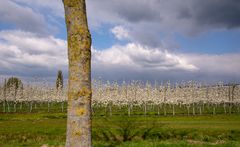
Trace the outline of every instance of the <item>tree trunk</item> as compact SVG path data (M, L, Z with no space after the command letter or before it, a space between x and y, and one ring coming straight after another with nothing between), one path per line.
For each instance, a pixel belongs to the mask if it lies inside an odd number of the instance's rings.
M175 116L175 104L172 105L173 116Z
M91 147L91 98L92 94L91 89L91 37L90 33L88 29L86 11L85 0L63 0L65 12L65 16L67 28L68 40L68 48L69 70L68 93L68 109L67 130L66 147Z
M22 101L20 104L20 110L22 110Z
M192 110L193 108L193 115L195 115L195 104L193 102L192 106L193 106Z
M199 109L199 114L202 115L202 108L200 104Z
M64 112L64 101L62 101L61 104L61 112Z
M224 111L225 115L227 113L226 108L226 106L225 101L223 105Z
M30 107L29 111L31 114L32 110L32 100L30 103Z
M6 110L6 101L4 101L3 104L3 111L5 114Z
M166 109L166 104L164 102L164 109L163 107L164 111L164 116L168 115L167 114Z
M17 110L16 106L17 104L15 101L14 104L14 110L15 114Z
M145 101L144 106L144 116L148 115L147 114L147 105Z
M161 106L157 105L157 114L160 115L160 107Z
M112 104L109 104L109 115L112 116Z
M239 114L240 111L240 107L238 103L237 105L237 111Z
M190 107L190 103L188 106L187 104L187 114L189 117L190 114L190 110L189 112Z
M10 106L9 102L7 102L7 107L9 113L10 111Z
M50 102L48 100L48 112L50 112Z
M131 106L132 105L128 104L128 115L130 118L131 114Z

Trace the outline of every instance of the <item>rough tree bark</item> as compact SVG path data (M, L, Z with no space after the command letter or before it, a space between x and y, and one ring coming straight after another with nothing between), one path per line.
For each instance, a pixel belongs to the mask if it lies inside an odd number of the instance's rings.
M65 16L67 28L68 40L68 54L69 64L68 97L68 109L67 130L66 147L91 147L91 94L92 96L91 87L91 40L91 36L88 27L87 21L85 0L63 0L65 12Z

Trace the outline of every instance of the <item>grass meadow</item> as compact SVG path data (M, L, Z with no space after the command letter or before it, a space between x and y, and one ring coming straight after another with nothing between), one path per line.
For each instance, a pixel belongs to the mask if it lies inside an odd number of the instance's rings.
M114 113L110 117L103 109L97 108L92 118L92 132L93 146L98 147L106 147L104 146L112 147L116 146L123 147L152 147L163 146L170 147L172 146L183 147L187 146L192 147L214 146L227 147L240 147L240 117L239 113L227 114L219 114L189 115L179 114L172 116L170 112L165 116L149 112L147 116L143 114L140 110L136 111L131 117L128 117L127 113ZM39 111L33 109L32 113L19 111L7 113L0 113L0 146L3 147L48 147L53 146L60 147L65 145L66 126L67 116L66 112L59 112L52 108L49 113L47 109L37 110Z

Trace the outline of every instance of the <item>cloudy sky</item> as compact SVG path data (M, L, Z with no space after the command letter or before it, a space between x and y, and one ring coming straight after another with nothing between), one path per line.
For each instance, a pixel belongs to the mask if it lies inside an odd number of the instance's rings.
M92 49L92 72L93 78L101 78L105 80L148 80L171 81L194 80L208 82L224 81L227 82L240 82L240 5L239 0L140 0L87 0L87 7L88 21L93 40ZM27 78L31 77L54 78L56 77L57 70L62 69L66 78L67 77L68 69L66 33L62 0L0 0L0 76L7 76L13 75Z

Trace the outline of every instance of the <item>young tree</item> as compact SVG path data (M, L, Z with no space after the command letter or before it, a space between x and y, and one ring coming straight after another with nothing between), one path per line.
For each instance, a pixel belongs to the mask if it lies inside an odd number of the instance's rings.
M21 80L15 77L12 77L8 79L6 83L5 81L4 87L6 95L7 103L8 107L8 111L10 111L10 109L8 101L13 101L14 103L14 112L16 112L16 107L17 103L23 95L23 84Z
M6 83L7 84L4 84L5 89L6 87L7 93L8 93L12 92L15 98L15 96L16 96L19 89L22 90L23 88L23 84L21 80L15 77L12 77L8 79ZM13 91L10 90L11 88L12 90Z
M68 53L69 65L68 98L68 113L67 128L67 132L66 147L91 147L91 98L92 94L91 89L91 36L88 27L87 21L85 0L63 0L65 12L65 18L67 27L68 41Z
M56 84L56 89L58 90L62 90L63 88L63 75L61 70L59 70L57 75Z
M7 80L6 79L4 80L3 93L4 100L3 105L3 112L6 112L6 105L7 101L6 96L7 84Z

